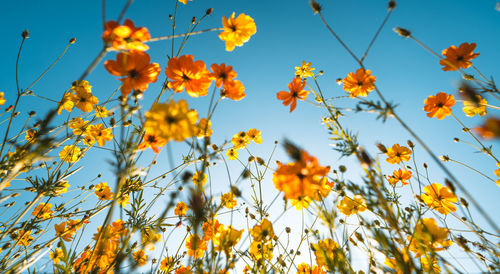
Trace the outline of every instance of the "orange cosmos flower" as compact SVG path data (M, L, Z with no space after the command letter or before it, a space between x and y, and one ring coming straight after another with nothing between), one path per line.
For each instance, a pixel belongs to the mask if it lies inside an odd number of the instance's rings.
M350 93L349 96L351 97L355 97L359 96L366 97L370 91L374 90L375 86L374 85L375 80L376 82L376 77L372 75L370 70L366 70L361 68L354 73L350 72L347 77L343 79L343 88Z
M424 191L425 193L421 195L421 199L430 207L445 215L450 212L456 212L456 206L452 203L456 203L458 201L458 197L447 187L443 187L440 183L434 183L434 184L424 187Z
M425 106L424 107L424 111L428 112L427 116L431 118L435 117L440 120L451 114L451 107L455 104L455 100L453 95L449 95L443 92L441 92L433 96L429 96L424 102Z
M477 57L480 53L473 53L473 51L476 47L476 43L462 43L458 48L453 45L448 48L443 50L441 54L445 56L445 58L440 60L440 64L444 66L442 69L444 71L455 71L460 68L465 69L472 66L471 60Z
M110 49L118 51L121 50L135 50L144 51L150 48L142 42L148 41L151 37L147 28L143 27L136 28L134 24L130 19L125 19L124 25L120 25L115 21L110 21L106 22L105 26L105 30L102 36L102 38L106 44Z
M278 163L278 167L273 176L273 182L275 186L279 191L283 191L286 199L299 199L307 196L316 199L321 199L321 195L316 195L322 191L324 181L323 179L328 173L331 167L327 166L326 167L319 165L317 158L310 156L306 151L300 151L300 160L293 163L289 163L285 165Z
M181 92L185 89L188 94L192 97L204 96L208 94L208 89L211 83L211 78L210 73L206 68L205 64L202 60L194 61L193 55L183 55L178 58L176 57L171 58L168 62L168 66L165 72L168 78L172 80L168 82L168 87L172 89L176 92Z
M104 63L105 68L113 75L118 76L123 76L125 77L118 79L123 82L121 89L123 97L125 97L130 93L132 89L140 92L144 92L148 88L148 84L151 83L156 82L160 71L160 65L156 63L150 63L150 58L147 53L140 51L132 51L128 52L122 52L118 53L116 61L112 60L109 60Z
M250 37L256 33L256 26L253 19L249 16L242 13L235 19L235 13L233 12L231 16L227 18L223 15L222 22L224 31L218 34L220 39L226 42L226 51L233 51L236 46L241 46L250 39Z
M159 153L159 148L157 147L163 147L167 142L166 140L158 136L151 134L146 133L141 144L138 145L138 149L143 150L149 147L156 153Z
M230 82L235 78L236 78L237 74L236 72L232 70L232 66L226 66L223 62L221 65L213 64L210 67L213 72L211 75L216 81L216 86L220 88L223 84L226 85Z
M207 248L207 246L206 242L201 239L200 236L199 236L195 234L191 234L186 241L186 247L188 250L188 256L190 256L194 258L201 258Z
M400 146L399 144L394 144L391 148L387 148L387 152L385 153L388 157L386 161L391 164L396 164L401 162L402 161L408 161L410 158L412 153L411 150L404 146Z
M388 176L388 180L392 185L396 185L400 180L402 184L405 185L409 184L407 181L411 178L412 174L411 171L403 170L399 169L395 171L394 171L392 176Z
M111 129L107 128L105 128L103 124L99 124L95 125L90 125L89 128L89 135L95 139L98 143L99 146L104 146L106 141L108 141L112 140L113 136L113 134L111 134Z
M221 93L221 95L229 98L235 101L238 101L242 99L246 96L245 91L244 93L245 88L242 83L238 80L233 80L224 85L224 89Z
M309 91L304 90L305 84L306 86L306 81L301 79L300 77L296 77L288 84L289 92L283 91L281 91L277 93L277 97L279 100L283 100L283 105L287 106L290 105L290 112L291 112L296 108L297 100L297 99L301 100L305 100L306 99L309 92Z
M482 126L473 128L473 130L483 138L486 139L499 138L500 136L500 119L493 117L489 117L486 121Z

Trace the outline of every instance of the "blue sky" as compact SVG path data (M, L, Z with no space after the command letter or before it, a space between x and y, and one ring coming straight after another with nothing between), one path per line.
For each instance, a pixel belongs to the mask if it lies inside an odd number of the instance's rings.
M176 33L183 33L193 16L201 17L208 7L214 8L213 14L202 23L199 29L221 27L221 16L229 16L232 12L250 14L257 24L257 33L242 47L228 53L215 32L191 37L182 54L193 54L196 60L203 60L207 65L224 62L232 66L246 87L246 98L237 102L224 100L213 117L214 141L220 143L239 131L255 127L263 131L264 143L250 148L259 156L268 156L276 140L290 139L320 159L320 163L336 168L340 163L349 166L348 174L355 182L361 173L355 158L342 158L330 147L327 132L319 119L324 112L304 102L299 102L296 110L292 113L276 99L276 92L286 89L294 74L294 68L304 60L325 74L318 80L326 97L341 96L346 94L334 81L338 78L342 78L359 67L328 32L317 15L313 14L307 0L275 1L196 0L179 6ZM495 1L424 0L420 1L400 1L367 58L365 64L377 78L377 85L389 100L398 104L397 111L438 155L446 154L455 159L464 161L492 177L495 163L469 146L451 141L453 137L473 141L450 116L440 121L426 117L422 109L424 99L439 92L445 92L457 95L456 89L461 77L457 72L442 72L439 60L410 40L406 40L393 33L392 28L398 26L410 29L415 36L438 53L451 45L458 45L463 42L475 42L480 55L473 62L485 75L498 79L500 74L496 68L496 60L500 60L499 43L500 13L494 9ZM76 37L77 43L72 45L66 56L32 89L35 93L57 100L90 63L101 48L102 18L100 1L21 1L3 3L1 22L4 42L0 44L0 51L4 53L0 76L0 91L6 92L7 104L15 99L15 60L23 29L30 30L30 39L26 41L20 61L20 87L26 87L59 55L70 38ZM319 1L323 5L325 18L355 53L361 55L386 14L386 1L326 1ZM374 143L381 142L389 146L395 143L405 144L410 136L393 120L377 121L374 114L347 112L342 121L349 129L359 133L360 143L373 155L378 154ZM168 35L171 31L168 15L173 9L175 1L160 1L147 0L134 2L125 17L133 20L137 26L146 26L153 37ZM496 221L500 223L500 214L497 209L498 186L452 163L447 165ZM151 85L145 93L143 108L147 110L165 78L164 70L171 41L152 43L148 52L162 68L158 82ZM102 100L120 85L115 76L108 75L101 63L87 79L94 86L93 93ZM82 184L99 172L112 181L111 169L102 168L104 161L89 163L76 180ZM22 97L26 117L29 110L35 110L41 114L54 105L40 104L38 98ZM418 162L427 162L435 182L442 182L443 174L421 149L417 147ZM107 1L106 20L116 19L124 1ZM461 103L457 103L453 110L467 126L479 125L483 119L465 117L461 111ZM208 97L189 100L190 104L204 114L209 101ZM354 105L352 99L339 99L334 106L350 107ZM280 147L274 158L285 162L289 160ZM187 148L175 145L172 149L180 154ZM272 199L276 193L270 190L268 198ZM392 168L384 164L386 172L392 172ZM166 153L160 155L160 160L166 160ZM114 58L114 53L109 53L106 59ZM176 98L187 98L184 93ZM223 185L218 191L227 191ZM234 167L234 175L240 171ZM372 93L368 98L376 99Z

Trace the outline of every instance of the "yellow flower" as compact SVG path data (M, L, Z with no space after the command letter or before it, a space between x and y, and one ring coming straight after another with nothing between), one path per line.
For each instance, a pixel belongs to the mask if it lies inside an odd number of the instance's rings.
M238 230L234 229L231 225L227 226L221 225L213 241L215 248L216 251L224 251L227 255L231 254L232 247L236 245L239 241L243 232L243 230Z
M210 128L211 126L211 121L205 118L201 118L197 125L198 130L197 137L199 138L208 137L212 135L213 131L214 130Z
M61 193L66 193L68 188L70 187L70 184L65 180L60 180L57 184L54 190L55 194L58 195L63 194Z
M35 209L33 210L32 215L36 218L46 219L51 218L54 211L50 210L52 208L52 204L48 204L41 202L43 203L39 203Z
M249 16L242 13L235 19L235 13L233 12L231 16L227 18L223 15L222 22L224 31L218 34L220 39L226 42L226 51L233 51L236 46L241 46L250 39L250 37L256 33L256 26L253 19Z
M170 273L173 269L174 263L175 262L173 258L171 257L166 257L161 261L160 266L160 270L166 272L166 273Z
M74 104L73 100L75 95L73 93L69 92L68 92L66 93L65 93L62 99L58 104L58 112L59 116L61 114L63 109L64 109L69 112L71 112L74 106Z
M100 124L96 125L90 125L89 130L89 135L94 138L97 142L99 146L104 146L106 141L108 141L112 140L113 136L111 133L111 129L107 128L106 127L105 129L103 124Z
M317 243L312 245L316 259L316 263L321 267L325 267L329 271L333 271L333 269L330 269L335 260L339 261L343 258L334 258L342 253L339 252L339 244L331 239L324 239L326 240L321 240Z
M187 210L188 212L188 208L187 204L181 201L182 202L178 202L174 210L174 214L180 217L186 215Z
M456 206L452 204L458 202L458 197L447 187L443 187L440 183L435 183L424 187L424 191L425 193L421 195L421 199L430 207L445 215L450 212L456 212Z
M274 248L271 242L267 243L264 243L253 240L251 244L249 252L252 258L257 261L264 259L269 261L272 259L273 255L273 248Z
M109 111L103 106L95 106L94 110L95 112L95 116L100 118L104 118L109 116Z
M203 236L203 240L206 241L213 239L214 236L218 233L220 228L221 228L221 225L217 219L213 219L215 220L209 220L205 221L202 225L202 229L204 233Z
M133 257L135 262L137 263L139 267L145 265L147 262L148 255L146 255L144 250L140 249L137 250L137 251L133 253Z
M80 219L75 219L77 220L69 220L65 222L63 222L59 224L54 225L56 236L60 237L65 241L72 241L77 229L79 229L82 225Z
M174 274L192 274L193 272L191 271L191 267L189 266L186 267L182 265L180 266L176 269ZM181 1L183 0L181 0L179 0ZM184 0L185 1L187 0Z
M376 77L372 75L370 70L366 70L361 68L354 73L350 72L347 77L344 78L342 82L344 84L343 89L348 92L350 97L358 97L356 96L366 97L369 93L371 91L375 89L374 82L376 81Z
M207 248L207 246L206 242L202 240L199 236L200 235L191 234L186 241L186 247L188 250L188 256L190 256L194 258L201 258Z
M75 93L72 99L74 106L84 112L89 112L93 110L95 105L99 102L97 98L91 94L91 87L87 81L74 81L71 88Z
M234 135L231 141L233 145L234 148L237 149L245 148L250 142L250 140L245 132L241 131L240 132Z
M238 151L236 149L232 148L231 148L226 152L226 156L227 155L229 160L234 160L238 159Z
M404 266L408 266L409 263L411 259L410 260L410 255L408 249L404 248L402 252L400 251L402 250L398 249L398 252L403 261L398 262L395 258L386 257L385 260L384 264L388 267L397 271L395 273L402 274L405 272L401 271L406 269L401 269L401 266L406 267Z
M59 156L63 162L72 163L78 161L81 156L81 149L73 145L70 146L65 146L63 150L59 152Z
M53 252L49 252L49 256L51 260L52 259L54 264L59 264L60 260L60 259L64 257L63 251L59 248L56 248Z
M297 210L301 210L303 208L307 209L312 200L310 197L306 196L302 197L298 197L298 199L290 199L290 202L293 207L294 205Z
M366 210L367 209L366 202L361 195L354 195L353 199L347 196L342 199L337 206L337 207L344 215L348 216L353 214L357 214Z
M160 241L161 239L161 235L158 231L154 230L153 230L149 227L148 226L145 230L141 231L141 244L143 244L147 250L154 250L154 244Z
M275 236L272 224L268 219L262 219L260 225L255 225L251 230L250 228L250 233L253 238L254 241L261 242L266 242L271 240Z
M113 193L110 188L107 184L106 182L101 182L95 186L94 191L99 200L111 200L113 197Z
M4 97L4 92L0 92L0 105L4 105L6 101L6 99Z
M407 236L408 241L410 241L409 250L417 254L414 256L419 257L428 252L435 252L443 250L448 247L452 245L452 241L446 240L448 236L449 231L445 228L438 227L436 221L431 218L423 218L421 223L418 223L415 228L415 233L414 231L413 237Z
M297 66L295 67L296 71L295 74L300 77L303 78L310 77L314 76L314 73L311 71L315 70L315 68L311 68L311 63L309 62L302 61L302 65L301 66Z
M487 111L486 109L487 101L479 95L476 95L477 99L477 102L468 101L464 101L463 104L464 104L464 108L462 109L466 116L471 117L475 116L477 113L480 117L486 115Z
M37 143L37 139L36 135L37 131L33 129L28 129L26 132L25 141L26 139L28 143L31 143L35 144Z
M126 205L130 203L130 198L129 194L120 194L118 197L118 203L119 203L121 207L125 207Z
M247 136L249 140L253 140L254 142L259 144L262 143L261 131L254 128L253 129L249 129L246 133L246 137Z
M410 158L412 153L411 150L404 146L400 146L399 144L394 144L391 148L387 148L387 152L385 153L388 157L386 161L391 164L396 164L401 162L402 161L408 161Z
M309 264L305 263L302 263L297 266L297 274L325 274L326 272L319 267L317 266L310 267Z
M201 173L201 171L196 171L193 176L192 179L193 184L194 184L199 187L200 186L204 186L206 184L207 180L207 175L205 173Z
M223 206L229 209L230 209L234 208L237 204L237 202L233 193L231 192L230 192L223 194L221 197L221 206Z
M180 2L184 4L187 4L187 1L193 1L191 0L178 0L178 2Z
M166 140L184 141L185 139L196 135L197 133L196 123L198 119L198 113L194 110L189 110L187 102L185 100L181 100L177 103L173 100L168 103L155 103L152 107L150 111L146 112L145 116L146 118L144 125L146 132L160 137Z
M26 231L22 229L18 230L17 231L16 240L18 241L17 244L24 246L28 246L34 238L29 234L31 234L31 230Z
M73 134L77 136L81 135L89 133L88 132L89 127L89 123L88 121L84 121L82 118L76 117L78 118L74 118L69 121L69 128L73 129Z
M424 271L430 273L440 273L441 271L441 269L437 262L437 259L432 260L432 261L430 260L431 258L427 256L422 256L420 259L421 266Z

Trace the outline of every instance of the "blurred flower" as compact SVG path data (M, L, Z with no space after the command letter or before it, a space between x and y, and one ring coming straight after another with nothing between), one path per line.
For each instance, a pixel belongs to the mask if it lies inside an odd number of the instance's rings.
M447 214L451 211L452 212L456 212L456 206L452 204L458 202L458 197L447 187L443 187L440 183L435 183L424 187L424 191L425 193L421 195L421 199L431 208L436 210L442 214Z
M234 208L237 204L237 202L233 193L231 192L229 192L222 195L221 196L221 206L225 207L229 209L230 209Z
M204 233L203 236L203 240L206 241L213 239L213 238L219 231L219 230L221 227L222 226L217 219L212 219L214 220L208 220L202 223L202 229Z
M31 234L31 230L28 230L26 231L22 229L20 229L16 231L17 233L17 235L15 235L15 240L17 240L17 244L24 246L28 246L33 240L34 238L29 234Z
M193 1L191 0L178 0L178 2L180 2L184 4L187 4L187 1ZM177 273L176 272L176 274L177 274Z
M207 180L207 175L205 173L201 173L201 171L196 171L193 176L192 179L193 184L195 184L197 186L204 186L206 184Z
M430 257L428 256L422 256L420 259L421 266L424 271L428 273L441 273L441 269L437 262L437 259L435 258L431 261Z
M312 267L308 264L306 263L302 263L297 266L297 273L295 274L326 274L326 272L316 265L311 268Z
M445 118L447 116L451 115L451 107L455 105L455 100L453 95L449 95L443 92L441 92L435 95L437 96L430 95L424 102L425 106L424 107L424 111L428 112L427 116L431 118L435 117L440 120Z
M450 240L446 240L448 236L449 231L445 228L438 227L436 221L431 218L423 218L416 226L414 231L413 236L406 236L410 243L409 247L410 251L414 252L416 257L419 257L424 254L430 252L435 252L440 251L452 245L453 242Z
M109 116L109 111L103 106L95 106L94 110L95 112L95 116L99 118L104 118Z
M175 261L174 260L172 257L168 257L168 256L163 259L162 260L160 264L160 270L166 272L166 273L170 273L173 269Z
M136 28L134 24L130 19L126 19L123 25L119 25L119 23L115 21L110 21L106 22L105 26L105 30L102 37L107 46L116 51L123 50L133 50L144 51L149 49L149 47L143 43L151 38L148 30L144 27Z
M273 182L275 186L279 191L283 191L286 199L298 199L307 196L314 199L321 198L316 194L323 189L324 177L328 174L330 167L326 167L319 165L317 158L310 156L306 151L300 150L300 158L298 161L284 165L278 162L278 167L273 174Z
M138 150L143 150L149 147L156 153L159 153L159 148L157 147L162 147L167 143L166 140L155 135L150 134L146 133L143 138L143 142L138 145Z
M489 117L485 122L484 124L479 127L476 127L472 129L483 138L486 139L499 138L500 136L500 119L493 117Z
M107 71L111 74L117 76L124 76L118 80L123 82L121 89L122 95L125 99L132 90L143 92L147 89L149 84L157 81L157 78L161 70L160 65L156 63L150 63L150 57L147 53L140 51L122 52L118 53L116 60L107 60L104 64Z
M273 258L273 250L274 248L272 242L267 243L256 241L255 240L251 242L250 246L249 253L253 260L254 260L258 261L263 259L269 261Z
M407 161L410 159L412 152L410 149L404 146L400 146L399 144L394 144L391 148L387 148L387 152L385 153L388 157L386 161L391 164L397 164L403 161Z
M52 215L54 211L51 210L52 206L53 205L49 203L47 204L42 202L37 205L31 214L36 217L34 218L39 218L44 220L52 217Z
M458 48L453 45L448 48L443 50L442 55L446 57L440 60L440 65L445 66L441 69L444 71L454 71L460 68L465 69L472 66L471 60L477 57L480 53L473 53L473 51L476 47L476 43L462 43Z
M168 85L173 91L178 93L183 91L185 89L188 94L192 97L204 96L208 94L208 89L211 84L211 76L209 71L208 71L204 62L200 60L194 61L193 55L183 55L178 58L173 56L168 62L168 65L165 72L169 80Z
M77 117L72 119L71 119L68 124L69 128L73 129L73 134L77 136L81 135L86 134L88 133L88 129L90 124L89 121L85 121L81 118Z
M404 264L403 265L394 258L392 258L386 257L385 260L384 264L388 267L395 270L397 274L403 274L402 270L406 270L405 269L401 269L401 266L408 266L408 265L411 260L410 255L408 249L404 248L402 252L400 251L402 250L398 249L398 252L403 260Z
M296 77L288 84L289 92L285 91L281 91L277 93L277 97L279 100L283 100L283 105L287 106L290 105L290 112L291 112L296 108L297 100L297 99L301 100L305 100L306 99L309 92L309 91L304 90L305 84L306 86L306 81L301 79L300 77Z
M476 95L477 101L478 102L474 102L467 100L463 102L464 106L464 108L462 109L466 116L471 117L475 116L477 114L480 116L484 116L487 112L486 107L487 103L486 99L482 98L480 95Z
M250 141L246 133L246 132L241 131L238 133L233 135L233 137L231 141L233 145L234 148L237 149L245 148L250 142Z
M366 202L361 195L354 195L352 199L351 198L346 196L341 200L337 206L340 212L347 216L354 214L357 214L366 210L367 208Z
M62 259L64 255L62 250L60 248L56 248L54 251L50 251L49 254L49 258L52 259L54 264L59 264L61 257Z
M219 38L226 42L226 51L233 51L236 46L241 46L250 39L250 37L256 33L256 26L253 19L249 16L242 13L239 16L235 18L235 14L234 11L228 19L226 16L223 16L222 21L224 31L219 34Z
M312 200L310 197L306 196L302 197L297 198L299 199L290 199L290 204L296 208L297 210L301 210L303 208L307 209Z
M55 224L54 226L56 234L57 237L61 237L63 240L68 242L73 240L74 235L78 229L82 226L80 219L75 219L77 220L68 220L59 224Z
M174 214L180 217L184 216L188 210L188 208L187 204L181 201L179 202L178 202L174 210Z
M249 129L246 133L246 137L247 136L249 140L253 140L254 142L259 144L262 143L261 131L254 128L253 129Z
M349 92L349 97L358 97L356 96L366 97L369 93L371 91L375 88L374 84L376 80L375 76L371 75L371 71L360 68L354 73L350 72L347 77L343 78L343 87L345 91Z
M84 81L74 81L71 88L75 93L70 97L74 104L74 106L84 112L89 112L93 110L95 105L100 101L94 96L93 96L91 91L91 87L87 81L83 80Z
M0 105L4 105L6 101L6 99L4 97L4 92L0 92Z
M129 194L125 194L121 193L118 196L118 205L119 203L121 207L126 207L130 202L130 198Z
M205 118L201 118L198 123L197 125L198 131L197 136L198 138L207 137L211 136L213 132L213 129L209 128L211 127L211 121Z
M145 265L147 262L148 255L146 255L144 250L140 249L137 250L137 251L133 253L133 257L135 262L137 263L139 267Z
M235 101L238 101L242 99L246 96L245 92L245 88L243 84L238 80L233 80L224 85L220 96L224 96Z
M231 253L232 247L234 247L239 241L243 232L243 230L238 230L234 229L231 225L227 226L221 225L213 241L215 248L216 251L223 251L227 254L225 255L230 255Z
M396 185L399 181L400 182L404 185L410 184L407 181L411 178L412 174L412 172L411 171L399 169L394 171L392 176L388 176L388 180L392 185Z
M106 182L101 182L95 186L94 191L95 195L100 199L98 200L111 200L113 197L113 192L111 192L111 188L108 186Z
M59 156L61 160L68 163L72 163L78 161L81 156L81 149L73 145L68 146L68 145L64 147L62 151L59 152Z
M251 230L250 228L250 233L253 238L254 241L259 242L266 242L272 240L275 235L274 232L272 224L268 219L262 219L262 220L259 225L255 225Z
M201 258L207 248L207 246L206 242L202 240L199 236L200 235L192 234L187 238L186 243L186 247L188 251L188 256L195 258Z
M62 99L58 104L58 112L59 116L61 114L63 109L64 109L69 112L71 112L74 105L73 99L75 95L73 93L69 92L65 93Z
M186 267L182 265L180 266L176 269L174 274L192 274L193 272L191 271L191 267L189 266ZM181 1L182 3L182 0L178 0ZM183 0L186 1L188 0Z
M339 246L336 242L331 239L324 239L326 240L321 240L316 243L312 245L318 266L323 267L328 271L334 271L331 267L334 261L340 261L340 258L333 258L338 255Z
M37 131L33 129L28 129L26 132L25 141L26 139L28 143L31 143L36 144L38 140L37 141L36 135Z
M154 244L160 241L161 239L161 235L157 230L150 228L152 227L147 227L143 230L141 230L141 243L144 247L144 248L149 250L153 250L155 249Z
M149 133L160 137L166 140L184 141L185 139L196 135L197 131L196 124L199 116L195 110L189 110L187 102L181 99L178 103L172 100L168 103L155 103L149 111L145 113L146 120L144 124L144 129Z

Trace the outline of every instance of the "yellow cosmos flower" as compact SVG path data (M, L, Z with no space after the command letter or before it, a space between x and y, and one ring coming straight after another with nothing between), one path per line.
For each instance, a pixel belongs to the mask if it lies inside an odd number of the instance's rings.
M311 63L309 62L302 61L302 65L300 66L296 66L295 68L296 70L295 75L299 76L301 78L311 77L315 75L314 74L312 71L316 69L315 68L311 68Z
M41 202L43 203L39 203L35 209L33 210L32 215L36 217L34 218L46 219L51 218L54 211L51 210L52 206L52 204L48 204Z
M407 235L407 239L411 242L409 247L410 251L414 252L416 257L420 257L422 255L428 252L435 252L443 250L448 247L452 245L453 242L447 239L449 233L448 229L444 228L438 227L436 221L431 218L423 218L421 223L418 223L415 228L415 233L414 231L413 237Z
M58 115L60 115L61 114L63 109L69 112L71 112L74 106L73 97L74 99L74 94L69 92L68 92L64 94L63 98L58 104Z
M192 179L193 184L195 184L197 186L204 186L206 184L207 180L207 175L205 173L201 173L201 171L196 171L193 176Z
M148 226L145 230L141 231L141 244L145 246L145 248L149 250L153 250L155 249L154 244L160 241L161 239L161 234L156 230L154 230L149 227Z
M236 46L241 46L250 39L250 37L256 33L256 26L254 20L249 16L242 13L237 17L235 19L235 14L234 11L228 19L226 16L223 16L222 21L224 31L219 34L219 38L226 42L226 51L233 51Z
M259 144L262 143L261 131L254 128L253 129L249 129L246 133L246 135L250 141L251 140L254 141L254 142Z
M0 92L0 105L4 105L6 101L6 99L4 97L4 92Z
M366 202L361 195L353 195L355 196L351 200L351 198L346 196L341 200L337 206L337 207L344 215L348 216L353 214L357 214L366 210L367 209Z
M445 215L450 212L456 212L456 206L452 203L456 203L458 201L458 197L447 187L443 187L440 183L434 183L423 188L425 193L421 195L421 199L430 207Z
M297 266L297 274L325 274L326 272L322 269L320 267L316 266L311 267L309 264L305 263L302 263Z
M71 146L65 146L61 152L59 152L59 156L63 162L72 163L78 161L81 156L81 149L73 145L69 145Z
M26 132L25 141L26 139L28 143L31 143L36 144L37 142L37 140L36 135L37 131L33 129L28 129Z
M90 125L88 132L88 134L96 140L99 146L104 146L106 141L108 141L112 140L113 136L111 133L111 129L107 128L105 128L103 124L100 124L96 125Z
M237 204L237 202L233 193L231 192L230 192L223 194L221 197L221 206L223 206L229 209L230 209L234 208Z
M213 240L213 242L215 245L215 250L218 251L223 251L228 255L232 253L232 247L234 247L239 241L243 232L243 230L238 230L234 229L231 225L227 226L221 225L221 226L218 231L218 232Z
M385 153L388 157L386 161L391 164L396 164L401 162L402 161L407 161L409 160L412 153L411 150L404 146L400 146L399 144L394 144L391 148L387 148L387 152Z
M72 97L73 105L84 112L89 112L93 110L95 105L97 105L99 101L96 97L92 95L91 87L87 81L74 81L71 88L75 93Z
M487 101L479 95L476 95L477 99L477 102L468 101L464 101L463 104L464 104L464 108L462 109L466 116L471 117L475 116L477 113L480 117L486 115L487 111L486 109Z
M198 132L196 136L199 138L208 137L212 135L213 133L213 129L211 129L211 121L206 119L207 118L201 118L197 125L198 131Z
M194 110L189 110L187 102L185 100L181 100L177 103L171 100L169 103L155 103L152 107L145 115L146 119L144 126L146 132L160 137L166 140L184 141L185 139L196 135L198 131L196 127L196 123L198 119L198 113Z
M316 263L321 267L325 267L325 269L329 271L334 271L330 267L336 259L338 261L342 259L333 257L338 256L342 253L338 252L339 248L338 243L332 240L333 239L328 239L318 241L318 243L312 245L316 259Z
M98 184L97 184L94 189L94 192L99 199L100 200L111 200L113 197L113 192L111 192L111 188L108 186L106 182L102 182Z
M174 214L180 217L186 215L187 210L188 212L188 208L187 204L181 201L182 202L178 202L174 210Z
M226 152L226 156L227 155L229 160L234 160L238 159L238 151L236 149L232 148L231 148Z
M18 230L17 231L17 235L15 235L15 240L17 240L17 244L24 246L28 246L33 240L34 238L29 234L31 234L31 230L28 230L26 231L22 229Z
M175 260L171 257L166 257L161 261L160 266L160 270L166 272L166 273L170 273L173 269Z
M59 264L60 260L60 259L64 257L63 251L59 248L56 248L53 252L49 252L49 256L51 260L52 259L54 264Z
M133 253L133 257L135 262L137 263L139 267L145 265L147 262L148 255L146 255L144 250L140 249L137 250L137 251Z
M267 260L271 260L273 257L273 245L271 242L267 243L264 243L253 240L251 244L249 252L252 258L257 261L264 259Z
M250 228L250 233L253 238L254 241L261 242L265 242L269 241L275 236L272 224L268 219L263 219L260 224L261 225L255 225L251 230Z
M207 248L207 246L206 242L201 239L199 235L191 234L186 241L186 247L188 251L188 256L190 256L194 258L201 258Z
M95 116L99 118L104 118L109 116L109 111L103 106L95 106L94 110L95 112Z

